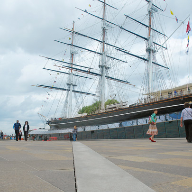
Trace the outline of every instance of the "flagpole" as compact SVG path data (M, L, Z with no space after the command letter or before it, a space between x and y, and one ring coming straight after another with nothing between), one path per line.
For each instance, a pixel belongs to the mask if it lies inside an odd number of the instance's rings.
M163 46L171 37L181 26L183 23L184 25L185 20L187 20L187 18L191 17L189 16L191 15L187 16L188 17L184 20L183 21L179 26L179 27L176 28L176 29L167 39L161 46ZM155 52L157 52L163 47L161 47Z

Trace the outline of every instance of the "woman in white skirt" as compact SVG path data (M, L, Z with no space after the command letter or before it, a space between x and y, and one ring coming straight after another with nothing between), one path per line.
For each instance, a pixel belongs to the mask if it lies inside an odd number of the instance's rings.
M157 109L154 109L154 113L152 114L150 119L149 122L150 126L149 124L149 128L146 134L148 134L152 136L148 139L152 141L150 142L157 142L155 141L154 140L154 136L158 134L158 131L156 125L156 121L157 121L156 117L157 111L158 113Z

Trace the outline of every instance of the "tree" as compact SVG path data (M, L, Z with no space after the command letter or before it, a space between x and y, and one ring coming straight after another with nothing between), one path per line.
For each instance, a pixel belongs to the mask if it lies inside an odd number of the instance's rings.
M101 108L101 101L97 101L91 105L87 106L85 106L77 112L79 113L77 114L81 114L85 113L89 114L93 114L98 110ZM114 104L119 103L117 100L113 99L112 100L108 99L105 103L105 107L106 109L106 105Z

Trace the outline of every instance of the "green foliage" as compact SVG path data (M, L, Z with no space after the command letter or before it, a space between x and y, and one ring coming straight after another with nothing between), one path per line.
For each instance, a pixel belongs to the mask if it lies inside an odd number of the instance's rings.
M89 114L93 114L98 110L99 110L101 106L101 102L99 101L97 101L91 105L87 106L85 106L77 112L79 113L77 114L81 114L85 113ZM116 103L120 103L116 100L114 99L110 100L110 99L105 102L105 107L106 109L106 105L114 104Z
M108 99L105 103L105 107L106 109L106 105L115 104L119 103L117 100L113 99L112 100Z

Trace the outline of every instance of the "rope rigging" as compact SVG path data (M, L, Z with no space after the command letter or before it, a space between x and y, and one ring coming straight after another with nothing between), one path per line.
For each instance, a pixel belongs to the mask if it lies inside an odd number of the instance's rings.
M106 76L110 75L115 78L127 81L134 78L139 75L140 78L136 79L137 85L131 88L118 82L114 82L107 79L106 98L118 98L120 101L129 99L135 102L131 95L133 92L143 98L147 92L148 83L147 68L144 64L147 61L141 61L137 59L131 58L125 52L119 53L118 50L107 46L107 54L111 56L118 55L119 60L113 60L109 57L107 60L107 67L110 67L106 71ZM142 57L146 58L144 52L146 48L145 43L141 46L142 41L139 36L134 36L134 32L145 32L141 25L138 25L132 29L132 34L125 32L124 27L126 25L132 26L135 22L131 21L129 23L127 17L125 17L121 25L117 24L117 26L122 26L116 29L114 23L108 22L108 26L106 25L108 36L106 43L110 38L114 43L114 45L120 47L128 52L133 49L138 54L143 53ZM166 67L171 69L170 70L166 70L160 67L153 65L153 73L154 82L153 86L155 91L169 88L169 86L174 87L173 82L176 82L176 70L173 64L173 52L170 56L168 52L159 47L156 43L154 49L159 51L160 57L154 54L153 61L157 63L161 59ZM75 58L78 65L85 65L86 67L93 68L99 73L100 70L99 65L101 52L99 51L101 43L94 43L90 40L82 40L76 36L75 37L76 47L70 43L65 43L66 45L73 46L74 50L77 51L79 47L86 47L84 52L80 52ZM58 95L60 91L56 91L49 111L47 111L47 117L52 114L53 108L56 107L53 115L56 116L62 104L62 108L61 113L66 113L67 99L63 98L68 96L68 91L66 95L63 91L60 97ZM100 21L93 24L85 20L86 16L82 16L81 21L78 18L79 24L79 28L78 32L86 32L92 37L102 36L101 32L95 29L100 23ZM88 83L88 81L79 77L74 77L74 83L78 85L78 89L82 91L85 89L90 91L99 86L99 77L94 78L93 81ZM81 106L91 100L87 96L77 95L75 92L74 95L76 106L73 106L73 116L78 112ZM112 16L112 20L118 19L119 13L127 7L128 1L126 1L118 11L109 9L110 15ZM163 27L160 21L160 13L154 15L154 21L153 26L155 29L160 28L162 33L164 33ZM143 9L146 8L147 4L140 6L142 0L136 2L139 5L128 15L134 15ZM64 60L69 59L67 55L70 51L65 47L62 52L53 55L56 56L63 54L59 57ZM160 45L165 42L166 38L158 35L153 31L155 41ZM73 71L73 73L78 75L81 72L73 68L62 68L63 71ZM143 14L136 18L142 18L140 22L145 22L148 15ZM58 83L59 87L64 87L66 82L63 77L63 80L60 79L60 84ZM97 10L102 14L101 5L92 10ZM93 50L90 48L92 48L100 55L93 54L87 51ZM190 74L190 57L187 62L189 74ZM68 40L70 35L66 35L60 39ZM139 49L135 49L134 45L140 45ZM144 76L141 76L143 70L145 71ZM128 4L136 3L135 0ZM91 76L87 72L86 77ZM82 30L82 23L84 24L84 28ZM48 64L48 60L45 65L45 68ZM116 1L117 5L121 1ZM190 75L188 75L189 81L190 83ZM119 61L125 61L125 64ZM158 7L162 9L162 5ZM54 63L58 63L58 61L54 61ZM65 100L64 104L61 103ZM55 102L59 102L56 105ZM53 91L52 96L53 98Z

